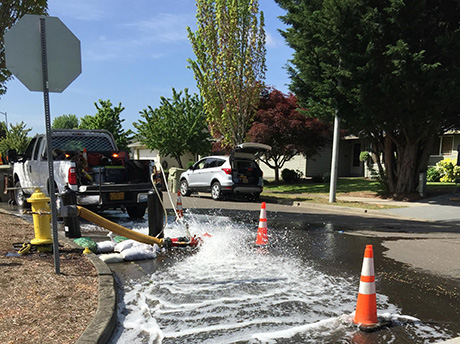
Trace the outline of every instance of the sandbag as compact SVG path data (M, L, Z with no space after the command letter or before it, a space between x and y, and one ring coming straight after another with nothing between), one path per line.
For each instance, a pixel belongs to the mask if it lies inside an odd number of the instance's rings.
M130 248L138 242L134 240L125 240L115 245L114 250L116 252L121 252L125 250Z
M114 246L115 248L116 243L112 241L104 241L102 242L97 242L97 253L110 253L114 251Z
M88 237L82 237L74 239L74 243L84 248L88 247L93 253L97 253L97 243L92 239Z
M125 261L132 261L139 260L152 259L156 258L157 255L152 246L150 246L150 249L143 249L139 247L134 246L130 248L122 251L120 255L122 256Z
M118 243L128 240L128 238L121 236L116 236L112 239L117 243Z
M106 263L116 263L123 262L124 260L120 253L110 253L108 254L103 254L98 256L100 259Z

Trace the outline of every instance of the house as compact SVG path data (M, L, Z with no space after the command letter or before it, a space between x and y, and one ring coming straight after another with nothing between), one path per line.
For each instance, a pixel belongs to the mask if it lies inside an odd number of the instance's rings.
M428 166L434 166L438 162L446 158L457 159L458 153L457 149L460 145L460 130L449 130L442 136L440 136L433 146L429 160Z
M299 154L285 164L281 170L286 169L291 169L301 172L302 176L322 176L330 172L332 144L323 149L315 156L307 160L303 155ZM362 145L360 141L357 137L348 137L340 141L339 158L339 176L362 176L364 172L364 163L358 160ZM127 146L130 148L133 159L140 159L153 160L156 162L160 162L165 170L171 167L178 167L178 163L174 158L168 157L161 157L158 150L151 150L147 148L139 142L135 142ZM263 162L258 163L264 174L264 179L275 179L275 171ZM199 158L190 153L182 156L182 162L184 169L188 163L197 161Z
M135 142L128 145L128 147L131 151L132 158L140 160L153 160L156 162L160 162L165 171L171 167L178 167L178 163L175 158L169 157L163 157L160 155L158 150L151 150L147 148L139 142ZM196 162L196 157L191 153L185 153L181 158L182 166L186 169L188 162Z
M339 145L338 177L371 177L371 171L366 164L359 159L361 151L366 151L366 146L365 141L355 136L346 136L341 139ZM429 160L428 166L434 166L438 162L446 158L457 159L457 147L460 146L460 130L452 130L447 132L436 140L433 146ZM304 175L310 177L319 176L323 176L330 173L332 157L332 145L330 144L324 148L316 155L306 161L306 172Z

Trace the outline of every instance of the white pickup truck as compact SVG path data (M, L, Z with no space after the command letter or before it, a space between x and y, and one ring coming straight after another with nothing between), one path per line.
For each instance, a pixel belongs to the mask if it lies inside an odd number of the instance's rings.
M131 218L140 218L144 216L147 206L147 195L152 186L150 177L151 173L152 162L147 160L130 160L128 152L118 150L113 136L107 130L53 130L51 135L53 152L54 168L54 181L57 193L63 192L66 184L77 193L77 204L94 210L115 209L121 209L126 210ZM35 187L39 187L49 196L49 175L45 135L37 135L30 142L24 154L18 154L14 151L8 151L8 160L13 163L14 199L19 206L25 206L27 197L33 192Z

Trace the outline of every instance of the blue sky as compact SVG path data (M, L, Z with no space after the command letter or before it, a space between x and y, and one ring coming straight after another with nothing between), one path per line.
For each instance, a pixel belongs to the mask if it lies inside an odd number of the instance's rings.
M121 115L125 129L133 129L132 122L136 122L141 118L139 112L149 106L158 107L161 96L170 97L172 93L171 89L181 90L188 87L191 92L198 92L192 71L187 68L187 58L195 58L187 37L186 26L190 26L194 31L196 9L194 0L175 0L163 1L141 0L130 1L112 0L48 0L49 15L58 17L81 40L82 64L82 74L62 93L50 93L51 119L64 114L74 114L80 117L96 114L95 101L109 99L116 105L121 102L125 109ZM267 62L266 84L287 93L289 80L285 67L287 60L291 58L292 52L277 30L285 28L278 17L284 13L273 0L260 0L259 7L265 14L267 42ZM45 126L43 96L42 92L31 92L15 78L7 84L8 92L0 98L0 112L7 112L9 124L24 121L33 133L43 133ZM0 116L0 120L4 121L4 116Z

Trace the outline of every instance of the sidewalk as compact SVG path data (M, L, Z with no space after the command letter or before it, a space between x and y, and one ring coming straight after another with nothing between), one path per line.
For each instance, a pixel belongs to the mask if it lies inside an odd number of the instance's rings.
M344 196L336 197L340 200L349 201L354 201L372 204L393 205L401 208L385 209L377 210L377 212L407 219L441 222L452 223L460 223L460 197L454 193L450 193L412 202L403 202L384 199L370 198L363 198Z

